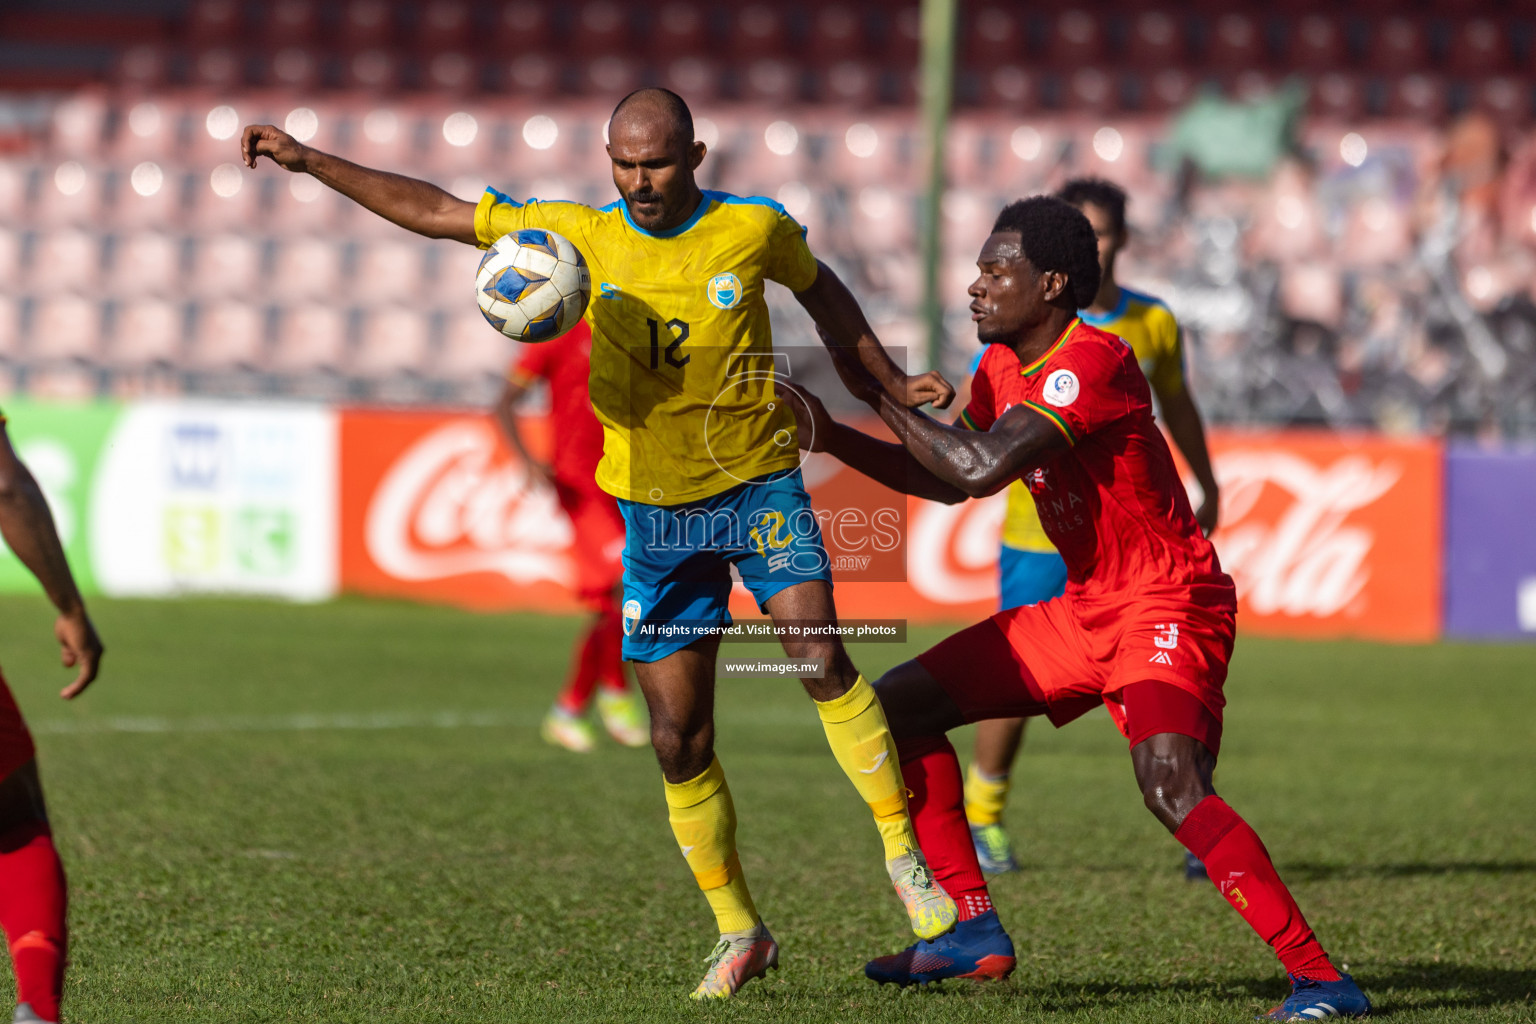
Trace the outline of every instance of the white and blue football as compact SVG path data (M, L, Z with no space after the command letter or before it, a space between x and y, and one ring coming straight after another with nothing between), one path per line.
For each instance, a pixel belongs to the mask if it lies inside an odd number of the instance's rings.
M502 334L519 342L545 342L561 336L581 319L590 298L590 275L584 256L565 236L543 229L524 229L503 235L489 247L479 264L476 284L478 305L486 320Z

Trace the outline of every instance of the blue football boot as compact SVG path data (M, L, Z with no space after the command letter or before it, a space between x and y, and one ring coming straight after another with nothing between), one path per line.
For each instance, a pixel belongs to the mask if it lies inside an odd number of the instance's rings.
M1210 879L1204 862L1191 852L1185 851L1184 875L1187 881L1206 881Z
M881 984L894 983L902 987L914 984L921 985L950 978L1006 979L1016 966L1015 950L1010 938L1000 925L997 913L993 910L966 921L958 922L952 931L935 939L920 941L898 953L877 958L865 964L866 977Z
M980 867L985 874L991 875L1019 871L1019 866L1012 850L1010 839L1000 824L979 825L970 824L969 829Z
M1280 1005L1256 1019L1260 1020L1306 1022L1332 1017L1367 1017L1371 1011L1371 1003L1348 974L1342 974L1338 981L1324 981L1288 976L1294 990Z

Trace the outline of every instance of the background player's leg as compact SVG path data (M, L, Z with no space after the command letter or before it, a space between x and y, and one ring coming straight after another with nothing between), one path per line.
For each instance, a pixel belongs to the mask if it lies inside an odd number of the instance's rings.
M622 621L619 604L619 594L616 589L602 601L593 632L597 648L594 654L598 686L596 701L599 713L606 730L613 739L626 746L641 747L649 744L649 731L641 713L638 700L630 690L622 656Z
M983 869L991 874L1017 870L1018 866L1001 822L1009 794L1011 770L1024 737L1026 718L1008 718L980 722L977 726L973 759L965 780L965 813Z
M1132 760L1146 806L1183 845L1207 864L1212 881L1232 906L1275 951L1291 976L1332 982L1340 978L1275 869L1266 849L1253 829L1213 791L1211 777L1216 758L1197 738L1173 733L1154 734L1131 749Z
M908 913L915 933L927 939L950 929L956 920L956 906L946 894L932 886L909 815L897 750L879 700L871 686L854 667L839 637L814 631L818 627L835 625L837 621L831 585L816 579L793 585L775 593L764 604L776 623L794 623L813 629L809 637L783 637L784 651L793 659L819 658L826 667L824 678L803 678L802 683L816 704L830 748L839 764L871 811L881 838L887 870Z
M0 781L0 928L4 931L16 974L18 1003L28 1004L38 1019L58 1021L65 965L67 888L62 866L52 841L35 760L28 761Z
M589 752L594 745L593 731L585 715L599 676L606 639L603 633L612 626L599 612L590 619L574 647L567 681L541 725L541 735L547 742L577 752Z

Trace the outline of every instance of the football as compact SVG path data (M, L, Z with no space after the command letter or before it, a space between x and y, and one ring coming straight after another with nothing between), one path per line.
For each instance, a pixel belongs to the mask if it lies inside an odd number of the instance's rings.
M519 342L544 342L559 337L576 324L584 313L590 297L590 275L585 259L571 241L556 232L540 229L525 229L503 235L492 244L479 263L476 285L478 305L486 320L502 334Z

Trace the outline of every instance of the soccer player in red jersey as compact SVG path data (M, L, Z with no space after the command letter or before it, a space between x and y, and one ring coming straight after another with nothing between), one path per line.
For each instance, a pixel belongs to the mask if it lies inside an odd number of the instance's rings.
M67 889L64 872L52 839L37 768L35 746L6 683L0 677L0 929L4 932L16 974L18 1003L13 1019L16 1024L58 1022L65 966ZM72 577L47 504L36 481L14 452L0 415L0 536L38 580L59 612L54 628L65 666L77 668L75 680L60 692L63 699L74 699L95 680L104 650Z
M627 683L621 652L622 628L619 606L625 526L615 498L598 488L594 477L603 452L603 430L593 411L588 391L592 335L585 319L561 337L544 343L522 345L494 412L508 440L530 468L552 486L574 529L578 596L593 610L593 617L576 646L568 680L542 724L541 734L547 742L581 753L593 749L594 733L585 715L594 695L605 728L616 741L633 748L649 745L649 735ZM552 460L547 465L531 454L519 430L514 407L539 379L549 386Z
M897 743L918 839L940 884L961 906L956 931L868 963L866 976L903 985L956 977L1005 977L1015 965L1013 945L993 910L964 815L960 766L945 733L961 724L999 717L1045 716L1058 727L1103 703L1129 742L1132 764L1147 807L1206 866L1217 889L1278 955L1293 983L1293 992L1269 1017L1283 1021L1366 1015L1371 1006L1354 982L1331 964L1252 828L1214 792L1211 781L1222 735L1223 686L1235 636L1236 591L1195 519L1166 443L1153 421L1148 384L1127 343L1078 319L1097 289L1099 273L1092 227L1080 211L1057 198L1036 197L1005 207L980 253L971 309L985 352L959 423L950 427L892 402L861 368L839 359L839 369L851 391L874 408L900 441L889 444L832 421L815 397L805 398L801 437L890 488L949 503L995 493L1016 478L1028 481L1046 531L1069 567L1066 591L1059 599L999 612L887 673L876 685Z

